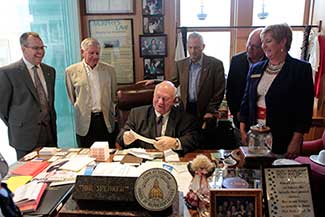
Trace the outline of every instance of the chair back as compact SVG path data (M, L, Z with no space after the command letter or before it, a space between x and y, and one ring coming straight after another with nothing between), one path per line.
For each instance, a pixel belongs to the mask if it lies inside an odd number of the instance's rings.
M152 104L152 101L154 92L155 84L147 85L141 83L139 84L134 84L119 88L117 92L117 103L116 107L117 117L119 128L123 127L128 117L129 113L132 108Z

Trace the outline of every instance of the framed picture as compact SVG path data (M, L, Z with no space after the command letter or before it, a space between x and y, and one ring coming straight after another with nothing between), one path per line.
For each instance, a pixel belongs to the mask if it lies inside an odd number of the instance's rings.
M210 217L229 216L245 216L258 217L262 217L262 189L215 189L210 191L210 206L211 204L210 213Z
M164 32L164 20L163 16L143 16L143 33L146 34L160 34Z
M85 6L86 14L134 14L135 12L135 1L133 0L84 0L85 2Z
M264 195L266 203L266 216L272 217L291 216L304 216L313 217L315 216L313 206L312 196L309 179L310 175L310 169L309 165L288 165L286 166L276 166L268 168L263 168L263 179Z
M164 0L142 0L142 14L145 15L163 15L164 13Z
M134 82L134 53L133 49L134 45L133 38L133 26L132 19L108 19L104 20L89 20L89 36L96 38L100 42L102 47L100 56L101 60L114 66L116 72L117 84L128 84Z
M143 57L165 56L167 56L167 35L149 35L151 36L145 35L140 35L139 38L140 36L139 42L140 40L140 56Z
M157 79L164 80L164 58L145 58L143 59L144 69L144 79Z

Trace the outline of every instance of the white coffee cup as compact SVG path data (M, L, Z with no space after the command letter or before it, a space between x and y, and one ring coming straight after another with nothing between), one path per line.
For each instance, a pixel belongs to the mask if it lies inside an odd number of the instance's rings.
M321 150L318 155L317 157L317 161L323 164L325 164L325 150Z

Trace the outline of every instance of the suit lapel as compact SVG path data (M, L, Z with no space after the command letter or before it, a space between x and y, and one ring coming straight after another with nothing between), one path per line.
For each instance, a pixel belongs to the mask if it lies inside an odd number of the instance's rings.
M54 87L53 86L53 78L51 76L50 71L46 71L44 66L42 63L41 66L43 74L46 84L48 96L48 102L52 102L53 101L53 97L51 89L52 91Z
M189 75L189 71L190 61L188 57L185 61L185 62L182 73L182 82L179 82L183 85L184 84L183 90L185 91L181 92L181 96L184 96L182 97L184 102L182 102L186 105L188 95L188 91Z
M38 102L39 102L38 95L36 91L36 89L33 82L29 72L24 62L23 61L22 59L19 63L19 67L22 75L23 80L31 93Z
M156 117L153 106L152 105L149 109L148 118L148 125L149 135L153 136L152 137L152 138L156 138L157 137L156 128L156 124L155 126L156 121Z
M175 135L176 120L176 116L174 111L173 108L172 109L169 115L167 126L165 133L165 135L171 136L174 137Z
M207 58L203 53L203 57L201 71L200 77L197 93L197 95L199 95L202 88L202 85L204 85L206 78L207 80L208 72L207 74L208 64L209 64L207 60Z

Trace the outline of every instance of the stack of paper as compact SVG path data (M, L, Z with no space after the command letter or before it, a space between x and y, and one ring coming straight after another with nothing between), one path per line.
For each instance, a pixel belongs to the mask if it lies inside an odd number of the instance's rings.
M13 199L16 205L19 207L20 211L25 212L23 213L28 212L35 211L37 208L43 194L48 184L44 183L38 183L37 181L33 181L18 188L15 192L14 198Z
M106 142L96 142L91 146L90 151L90 156L96 158L96 161L106 161L109 157L109 150L108 143Z
M40 149L39 154L40 155L55 155L59 149L55 147L42 147L44 148Z

